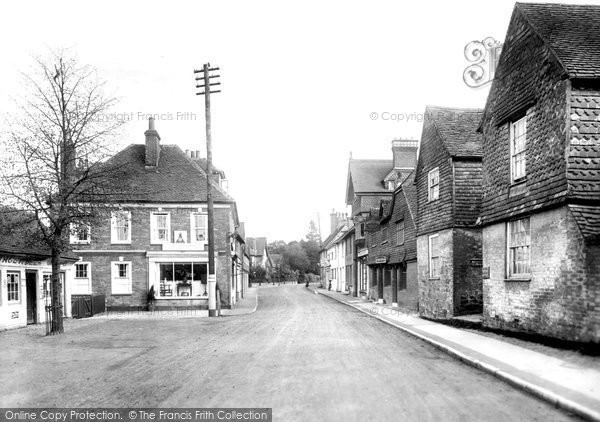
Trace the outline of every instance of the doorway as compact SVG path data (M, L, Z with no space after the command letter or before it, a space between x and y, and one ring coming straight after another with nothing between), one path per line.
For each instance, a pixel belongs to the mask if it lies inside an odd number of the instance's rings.
M27 311L27 324L33 324L37 323L37 296L36 292L37 280L37 272L26 272L26 289Z

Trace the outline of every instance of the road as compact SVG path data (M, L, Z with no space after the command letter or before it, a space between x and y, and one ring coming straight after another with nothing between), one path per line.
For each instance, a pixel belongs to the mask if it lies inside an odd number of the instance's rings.
M43 337L41 326L0 333L0 406L41 407L272 407L275 421L524 421L557 421L577 419L482 372L466 365L425 343L358 311L310 292L301 285L259 287L258 311L248 315L218 318L108 320L104 318L72 321L63 336Z

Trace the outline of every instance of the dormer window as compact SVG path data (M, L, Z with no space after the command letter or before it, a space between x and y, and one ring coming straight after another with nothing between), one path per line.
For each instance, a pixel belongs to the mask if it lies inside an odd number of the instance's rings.
M510 161L511 183L515 183L523 180L526 176L526 115L520 119L514 122L510 123Z

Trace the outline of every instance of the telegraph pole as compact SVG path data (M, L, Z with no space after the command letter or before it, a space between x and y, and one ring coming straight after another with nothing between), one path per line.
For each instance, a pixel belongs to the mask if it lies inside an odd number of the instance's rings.
M212 317L218 316L217 309L215 259L214 218L214 208L212 194L212 175L213 171L212 160L211 114L210 94L220 92L220 90L211 91L211 86L221 85L219 81L211 83L210 80L218 78L221 75L210 75L210 72L219 70L219 67L211 68L209 63L203 65L203 70L194 70L194 74L202 73L203 76L194 78L197 82L202 80L203 84L197 84L195 88L204 89L204 91L195 93L198 95L205 95L205 101L206 140L207 156L207 195L208 217L208 298L209 316Z

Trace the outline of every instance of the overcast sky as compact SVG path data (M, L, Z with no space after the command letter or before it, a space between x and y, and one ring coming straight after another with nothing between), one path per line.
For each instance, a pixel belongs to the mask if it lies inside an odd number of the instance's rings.
M205 157L204 98L195 96L193 69L207 62L221 68L222 93L213 96L213 162L225 172L249 236L267 236L269 241L301 239L306 233L309 221L320 213L323 238L329 234L329 212L333 209L344 211L348 158L391 158L391 141L395 138L419 138L425 105L483 107L488 89L471 89L464 84L461 73L468 64L463 54L466 43L490 36L503 41L514 5L513 1L402 1L336 2L312 1L285 2L246 1L228 2L215 0L198 2L111 1L93 2L4 2L0 16L3 61L0 70L0 112L10 111L9 96L18 97L21 86L20 73L31 65L31 57L50 48L71 47L82 63L93 65L121 102L114 111L129 116L121 144L143 143L148 114L157 115L156 127L164 144L177 144L183 149L200 150ZM402 121L389 119L392 114L403 115ZM569 3L591 3L595 0L573 1ZM371 112L381 116L373 121Z

